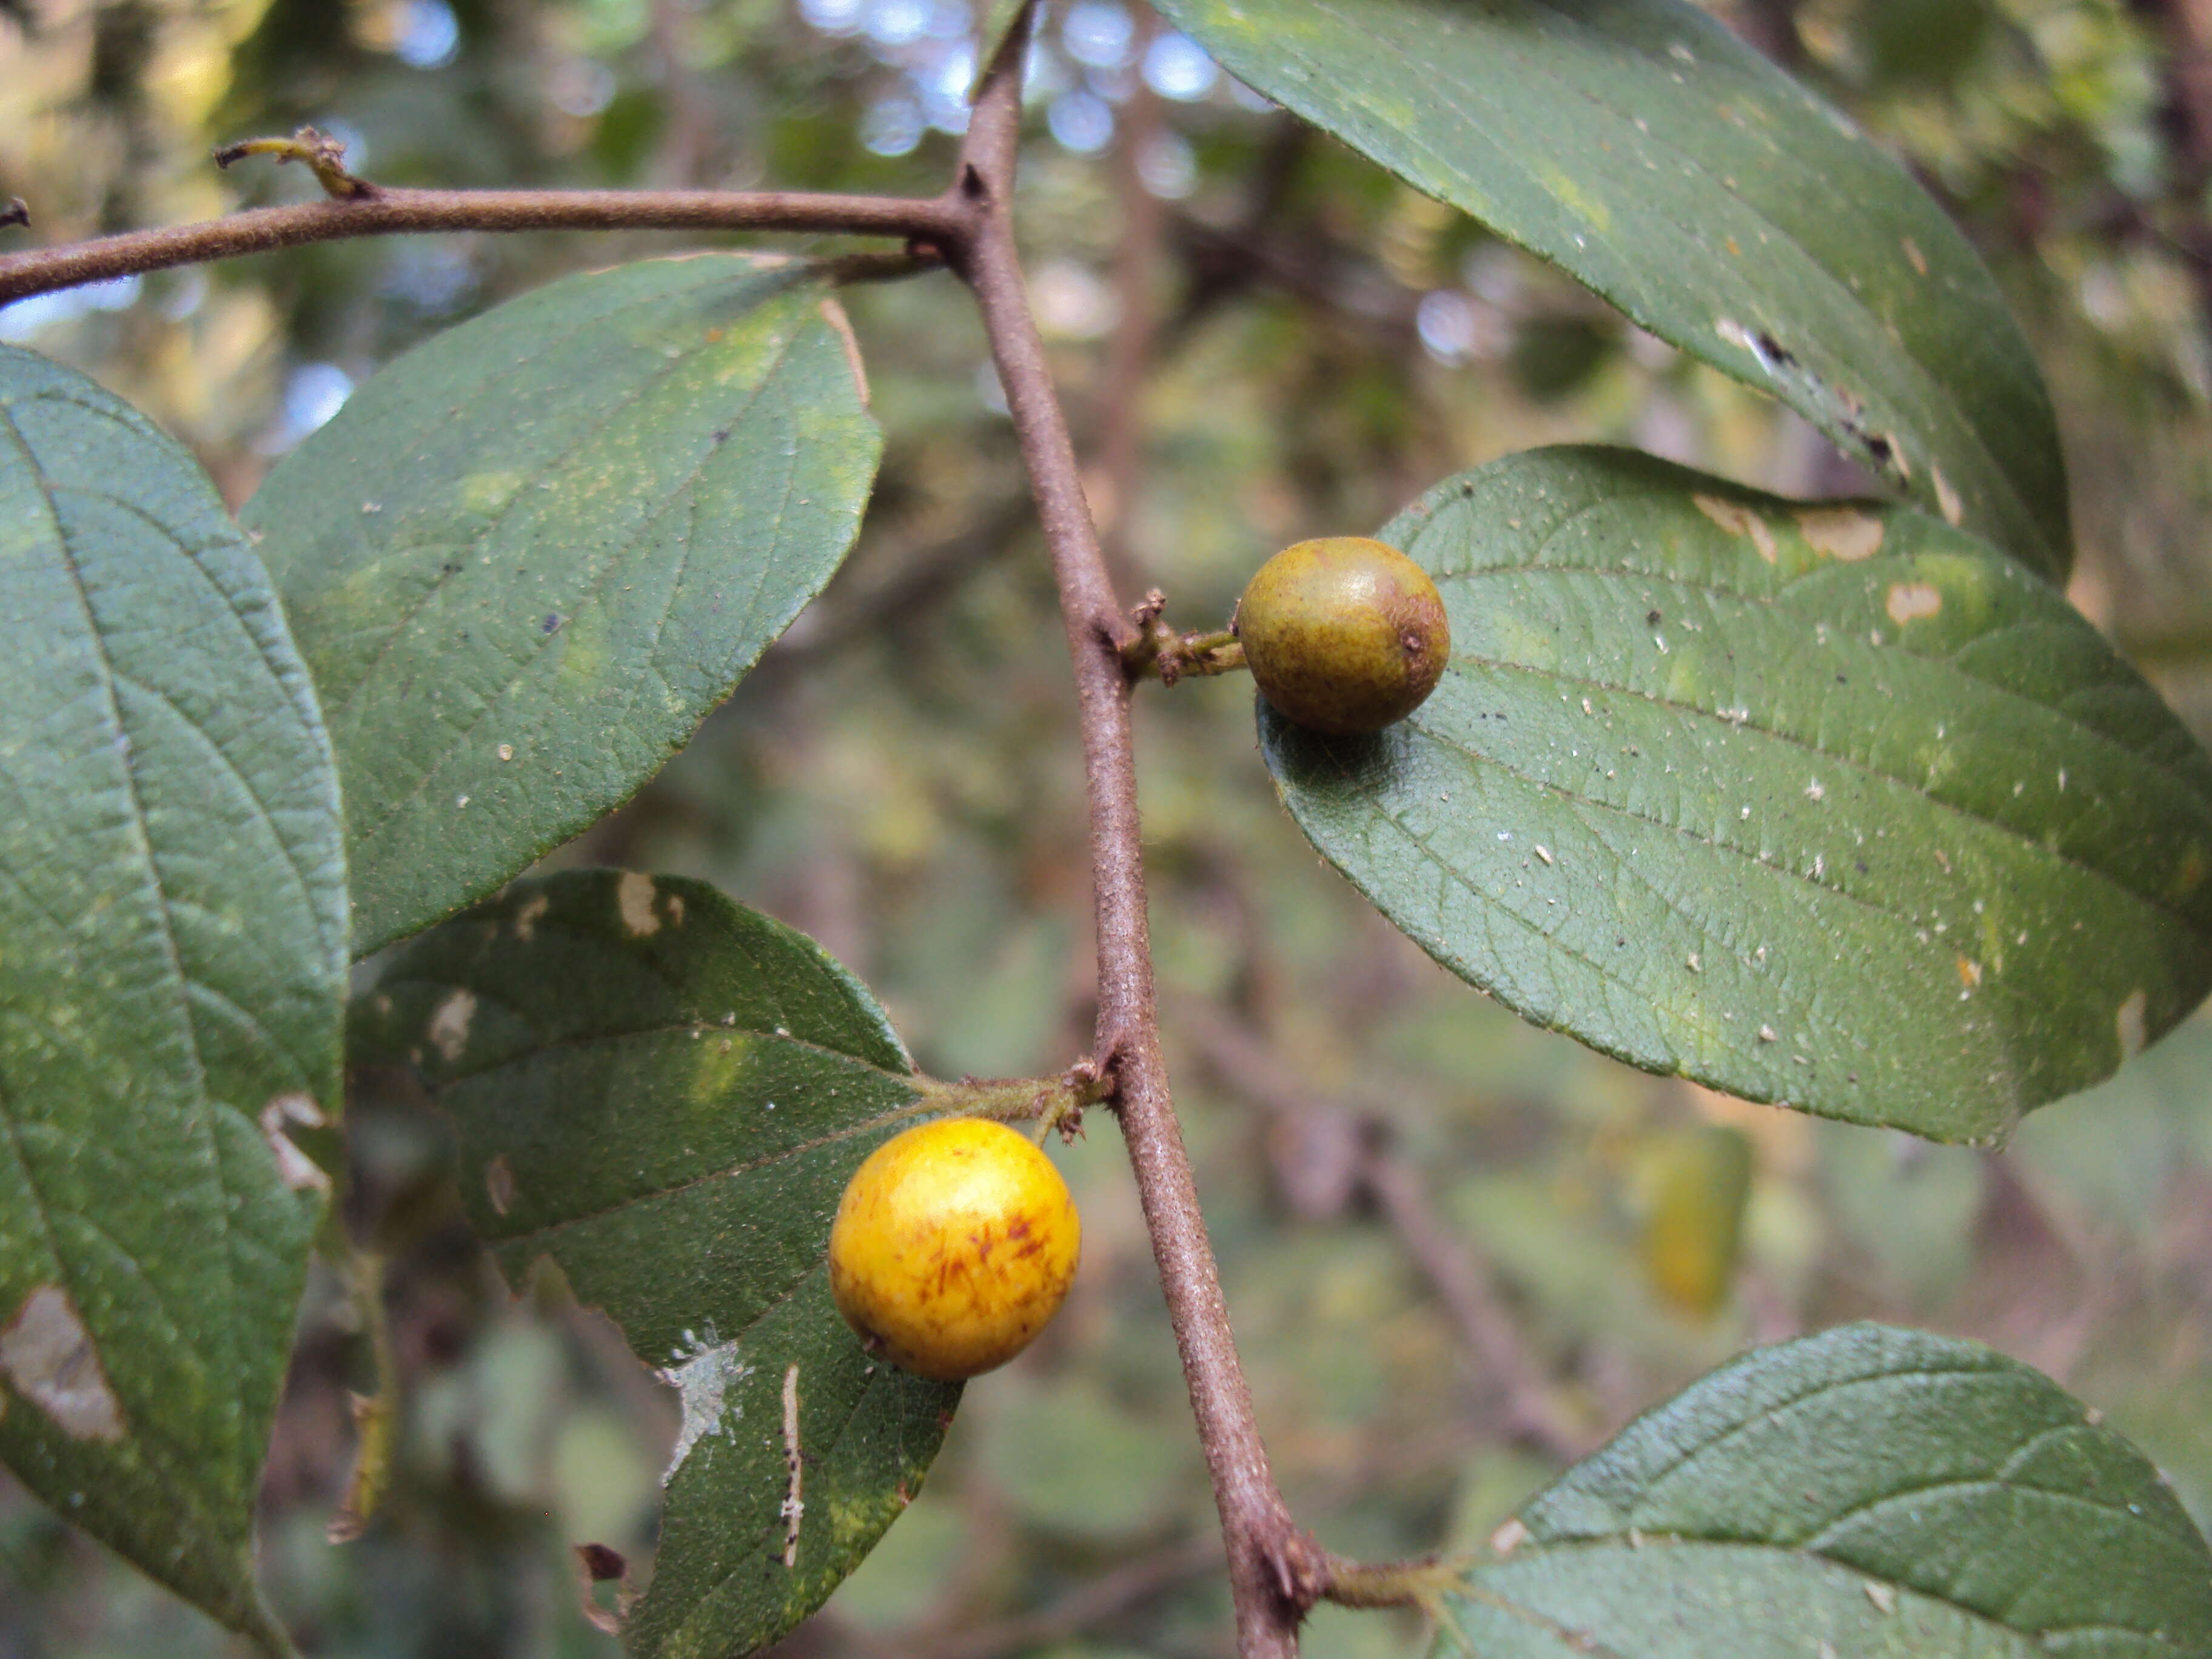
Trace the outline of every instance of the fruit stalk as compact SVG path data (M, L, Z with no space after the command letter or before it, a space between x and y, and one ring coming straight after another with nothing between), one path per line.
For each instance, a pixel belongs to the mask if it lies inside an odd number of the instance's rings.
M1151 957L1124 653L1138 633L1115 599L1084 495L1077 462L1027 296L1011 219L1025 19L986 74L962 152L958 190L974 216L954 261L976 295L1051 552L1077 682L1091 817L1098 981L1097 1050L1130 1156L1224 1529L1242 1659L1296 1659L1297 1623L1320 1592L1326 1569L1318 1550L1298 1532L1276 1487L1258 1431L1172 1103L1159 1038Z

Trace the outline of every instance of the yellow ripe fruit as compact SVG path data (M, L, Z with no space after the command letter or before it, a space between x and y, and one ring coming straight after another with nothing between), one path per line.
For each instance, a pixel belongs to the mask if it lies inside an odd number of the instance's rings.
M1379 541L1360 538L1332 538L1300 542L1275 554L1255 574L1240 600L1234 624L1251 672L1267 701L1291 721L1324 733L1340 735L1376 732L1412 713L1433 690L1449 659L1449 630L1442 599L1430 575L1405 554Z
M870 1348L905 1370L937 1381L962 1380L1002 1365L1025 1347L1053 1317L1068 1290L1079 1255L1079 1222L1067 1185L1048 1158L1024 1135L999 1122L972 1117L921 1123L878 1146L855 1172L842 1197L829 1242L831 1291L840 1311Z

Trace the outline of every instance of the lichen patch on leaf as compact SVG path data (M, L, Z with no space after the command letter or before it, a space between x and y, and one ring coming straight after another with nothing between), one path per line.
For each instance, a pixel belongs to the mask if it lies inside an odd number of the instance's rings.
M751 1375L753 1368L740 1362L736 1342L714 1343L710 1327L708 1341L696 1344L695 1352L657 1373L662 1380L678 1390L683 1419L669 1464L660 1480L667 1486L701 1439L722 1432L727 1392L732 1386ZM735 1414L742 1416L741 1405Z
M16 1390L46 1413L70 1437L110 1443L121 1440L126 1432L120 1405L109 1384L93 1339L66 1292L56 1285L35 1288L0 1335L0 1370Z

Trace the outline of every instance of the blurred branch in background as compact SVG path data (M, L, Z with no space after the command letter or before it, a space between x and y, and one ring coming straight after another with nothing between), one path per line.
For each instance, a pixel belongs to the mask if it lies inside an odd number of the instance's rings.
M1117 590L1124 594L1145 586L1131 539L1142 487L1146 438L1145 402L1158 330L1158 291L1164 217L1162 204L1146 181L1151 157L1164 131L1161 99L1140 76L1122 110L1109 162L1121 223L1111 270L1116 323L1107 338L1092 498L1106 563ZM1135 21L1133 52L1140 62L1160 30L1158 18L1144 9Z
M1218 1535L1173 1543L1122 1564L1036 1613L994 1621L955 1635L890 1645L905 1659L1000 1659L1070 1640L1151 1602L1170 1588L1220 1567L1222 1551Z
M1261 1033L1214 1007L1191 1006L1182 1009L1179 1024L1190 1035L1216 1077L1267 1114L1267 1142L1279 1188L1293 1210L1308 1219L1333 1219L1363 1196L1371 1202L1452 1316L1480 1383L1499 1399L1508 1434L1568 1463L1590 1449L1597 1437L1573 1422L1524 1337L1489 1265L1472 1241L1455 1232L1435 1209L1419 1171L1392 1150L1387 1121L1317 1097Z

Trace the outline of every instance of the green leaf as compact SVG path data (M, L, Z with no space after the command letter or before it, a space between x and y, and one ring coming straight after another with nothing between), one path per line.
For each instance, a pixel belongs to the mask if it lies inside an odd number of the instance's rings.
M1627 1659L1907 1656L2196 1656L2212 1650L2212 1554L2160 1475L2142 1455L2044 1376L1976 1344L1863 1323L1747 1354L1647 1414L1538 1496L1492 1541L1503 1559L1472 1566L1451 1597L1439 1655L1474 1650L1491 1659L1558 1659L1597 1652Z
M2033 357L1987 271L1935 202L1847 121L1692 5L1668 0L1165 0L1161 9L1242 78L1408 181L1558 264L1654 333L1795 408L1889 483L1992 540L2047 575L2063 576L2071 558L2066 484L2054 417Z
M695 882L592 871L522 883L400 951L356 1017L356 1056L410 1061L454 1125L470 1215L512 1281L549 1257L581 1301L607 1312L641 1358L681 1391L684 1422L671 1473L653 1582L627 1632L633 1654L715 1659L767 1644L823 1602L920 1488L961 1392L871 1360L836 1310L827 1286L827 1231L846 1182L869 1151L933 1108L931 1096L872 999L811 941Z
M336 773L312 689L265 575L190 455L139 414L76 374L12 347L0 347L0 1456L47 1503L216 1618L282 1650L252 1580L252 1508L325 1180L285 1136L337 1104L347 920Z
M817 267L750 256L716 254L650 261L553 283L425 343L365 384L335 417L276 469L246 509L327 708L346 795L357 956L416 931L486 892L627 798L677 750L835 570L852 543L881 448L848 328Z
M1970 537L1906 508L1784 503L1626 452L1567 448L1524 453L1443 483L1381 532L1437 578L1450 622L1454 657L1437 691L1411 718L1370 739L1322 738L1261 708L1263 751L1285 801L1316 847L1437 960L1529 1018L1650 1071L1683 1074L1737 1095L1946 1140L2001 1139L2024 1110L2096 1081L2191 1009L2212 981L2212 763L2149 689L2051 587Z

